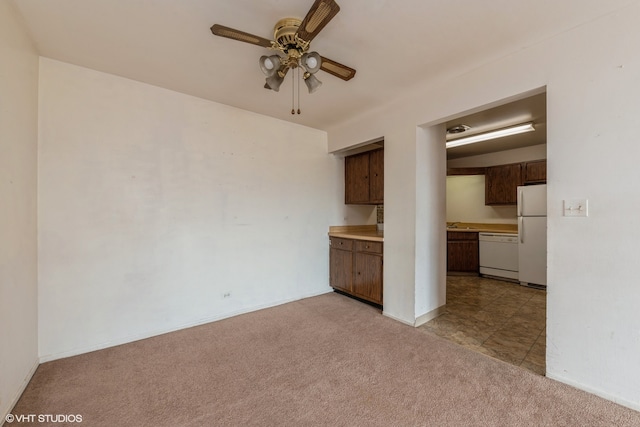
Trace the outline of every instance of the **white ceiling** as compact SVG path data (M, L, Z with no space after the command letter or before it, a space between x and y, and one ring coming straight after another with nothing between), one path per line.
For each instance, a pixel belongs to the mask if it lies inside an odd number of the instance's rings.
M240 108L325 130L353 115L391 101L422 80L437 79L446 84L446 77L459 74L568 30L633 2L626 0L338 0L341 10L312 43L312 50L358 70L355 78L346 82L323 72L316 74L324 84L316 93L309 95L302 84L301 115L291 116L291 81L287 78L278 93L263 88L264 78L258 66L258 58L269 51L263 48L211 35L209 27L217 23L271 39L274 24L282 17L304 17L314 0L11 0L22 14L41 55L74 64L140 81Z

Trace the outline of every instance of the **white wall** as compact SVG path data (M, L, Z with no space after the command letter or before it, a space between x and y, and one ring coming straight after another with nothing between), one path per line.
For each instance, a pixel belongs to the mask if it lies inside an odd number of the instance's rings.
M547 375L640 410L640 310L640 292L637 275L637 243L640 236L633 224L633 213L640 210L640 169L637 165L640 149L633 125L639 113L640 85L640 57L634 54L640 39L640 4L634 2L630 6L601 18L445 81L427 83L413 89L411 94L369 114L365 113L329 130L329 147L331 151L343 149L353 141L367 140L382 134L385 138L385 246L392 245L394 262L385 260L385 311L389 301L396 316L409 323L415 319L415 297L419 283L406 283L418 267L401 259L415 259L416 195L422 191L412 157L416 145L415 128L420 125L433 125L464 113L490 107L538 92L546 86L548 127L548 258ZM562 199L589 198L589 217L569 219L561 216ZM444 253L444 238L435 230L430 237L439 241ZM445 201L432 197L434 208Z
M448 168L481 167L491 166L543 159L547 159L546 148L546 144L539 144L537 145L491 153L448 160L447 165Z
M462 176L448 176L446 179L446 222L490 223L513 224L517 224L517 208L514 206L489 206L485 205L485 175L467 175Z
M416 249L415 268L415 325L423 324L437 316L446 302L446 252L441 249L440 240L446 240L446 229L444 225L446 216L445 205L442 201L446 196L446 148L441 142L445 139L446 127L442 125L416 129L416 222L415 245Z
M341 172L339 159L327 153L327 133L49 59L40 58L39 219L39 349L42 360L55 359L330 291L328 284L328 226L341 223L342 207L335 189Z
M37 143L38 59L36 51L19 16L8 2L0 1L0 326L0 424L13 406L37 366L38 361L37 344L37 236L36 232L37 196Z

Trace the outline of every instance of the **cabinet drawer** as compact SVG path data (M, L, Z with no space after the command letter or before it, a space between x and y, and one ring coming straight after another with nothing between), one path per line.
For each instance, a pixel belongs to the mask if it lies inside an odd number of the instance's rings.
M353 240L341 238L333 237L331 237L330 240L331 247L338 249L341 249L351 251L353 248Z
M355 250L358 252L365 252L378 254L382 254L383 250L383 246L382 242L364 241L357 240L359 241L355 241Z
M448 235L447 239L448 241L471 240L478 240L478 232L470 232L452 231L448 231L447 234Z

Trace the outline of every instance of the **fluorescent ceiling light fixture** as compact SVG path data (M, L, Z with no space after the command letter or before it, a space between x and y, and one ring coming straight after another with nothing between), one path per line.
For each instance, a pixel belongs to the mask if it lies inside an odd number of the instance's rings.
M451 148L474 143L509 136L527 132L534 131L535 129L532 122L522 124L475 135L459 138L446 142L446 148Z

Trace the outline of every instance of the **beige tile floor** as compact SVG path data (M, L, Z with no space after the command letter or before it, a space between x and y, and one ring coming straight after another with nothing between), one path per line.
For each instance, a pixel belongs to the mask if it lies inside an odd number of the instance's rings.
M546 326L546 291L528 288L515 283L473 276L447 276L447 303L443 314L421 326L420 330L429 331L466 347L545 376Z

